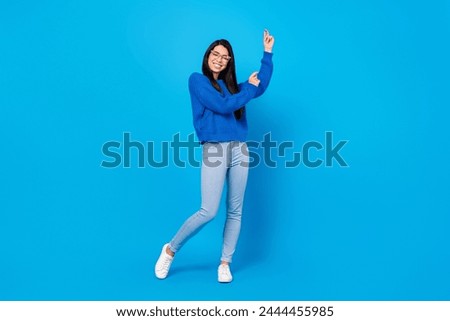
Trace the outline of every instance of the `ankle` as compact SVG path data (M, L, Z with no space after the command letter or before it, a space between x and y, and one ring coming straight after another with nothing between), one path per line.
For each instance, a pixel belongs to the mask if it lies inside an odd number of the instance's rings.
M166 254L170 255L170 256L174 257L175 253L171 250L170 249L168 245L166 248Z

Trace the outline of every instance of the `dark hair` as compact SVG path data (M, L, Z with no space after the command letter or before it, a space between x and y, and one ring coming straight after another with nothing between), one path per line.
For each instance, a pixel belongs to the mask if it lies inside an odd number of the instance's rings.
M225 69L219 73L218 79L222 79L230 93L234 94L239 92L238 83L237 83L235 67L235 61L233 51L231 45L227 40L223 39L219 39L211 43L204 54L202 66L202 72L210 81L213 87L220 92L223 92L215 79L212 72L209 67L208 60L210 53L216 46L221 45L225 47L228 51L230 58ZM245 110L245 106L243 106L234 112L235 118L240 120Z

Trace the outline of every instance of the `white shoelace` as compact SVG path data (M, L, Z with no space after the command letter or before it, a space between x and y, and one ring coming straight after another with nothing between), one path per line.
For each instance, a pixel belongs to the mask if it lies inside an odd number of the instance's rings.
M164 258L161 266L163 270L164 269L167 269L171 263L172 260L173 259L167 256L165 257Z
M228 265L222 265L220 269L220 274L223 276L230 277L231 275L231 273Z

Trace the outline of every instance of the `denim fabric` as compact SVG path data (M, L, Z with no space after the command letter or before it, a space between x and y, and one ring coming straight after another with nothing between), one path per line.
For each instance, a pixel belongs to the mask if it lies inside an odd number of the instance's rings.
M226 220L223 232L223 241L221 261L231 262L236 246L240 232L242 211L244 197L248 174L249 157L247 146L244 142L232 141L228 142L213 143L209 142L203 144L202 156L201 181L201 205L200 209L186 220L169 244L170 249L174 252L179 251L186 241L202 229L202 227L216 216L218 210L225 181L226 180L228 184L227 195L227 209Z

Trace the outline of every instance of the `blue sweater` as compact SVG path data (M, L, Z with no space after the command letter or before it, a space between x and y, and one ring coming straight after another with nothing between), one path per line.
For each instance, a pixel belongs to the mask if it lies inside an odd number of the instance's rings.
M217 81L222 90L222 93L216 90L212 85L209 79L201 73L193 73L189 78L189 88L191 100L193 116L193 122L199 142L208 142L245 141L247 137L248 128L247 126L246 111L238 121L234 116L234 112L246 104L252 99L258 97L264 93L269 84L273 70L272 53L264 52L258 77L260 81L259 86L254 86L247 81L239 84L239 92L231 95L222 79Z

